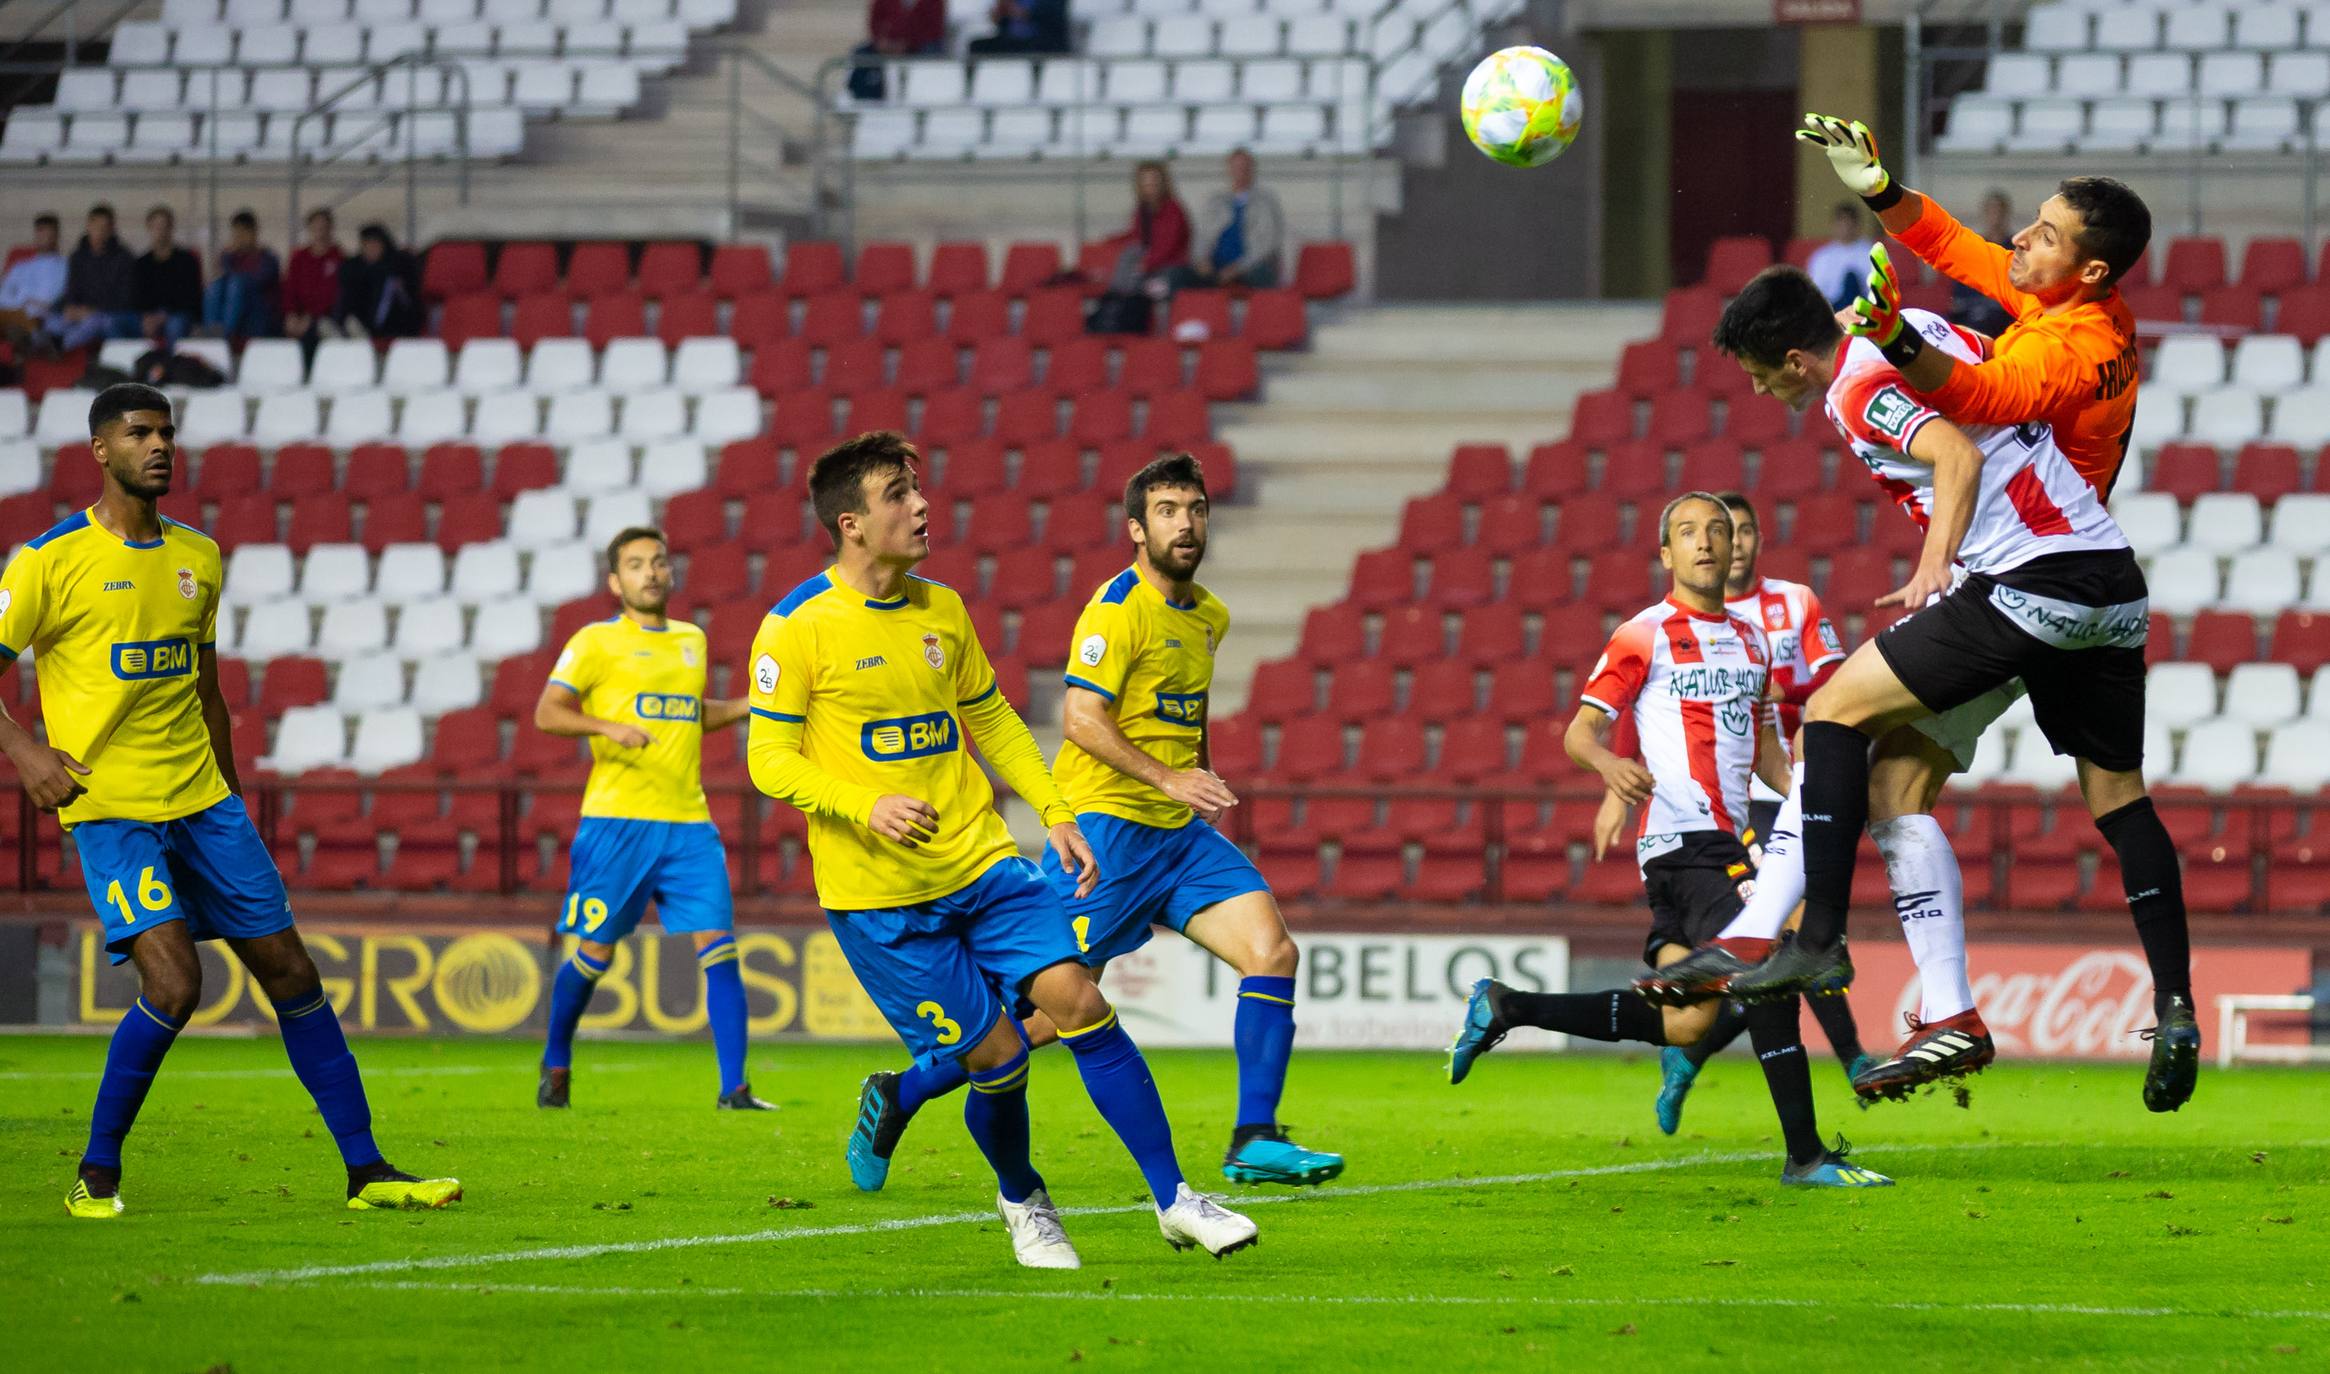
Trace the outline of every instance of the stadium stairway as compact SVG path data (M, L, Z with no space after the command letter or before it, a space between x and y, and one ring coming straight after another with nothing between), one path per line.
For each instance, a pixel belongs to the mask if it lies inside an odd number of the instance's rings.
M1611 361L1628 341L1657 331L1657 306L1646 302L1510 305L1381 305L1349 308L1313 329L1310 350L1264 357L1264 402L1216 406L1217 435L1238 455L1242 502L1226 515L1208 559L1205 581L1233 608L1237 626L1217 667L1214 709L1225 716L1243 706L1255 665L1292 652L1306 611L1341 598L1354 552L1392 543L1407 499L1442 486L1451 445L1477 441L1527 447L1538 437L1565 429L1574 396L1607 380Z

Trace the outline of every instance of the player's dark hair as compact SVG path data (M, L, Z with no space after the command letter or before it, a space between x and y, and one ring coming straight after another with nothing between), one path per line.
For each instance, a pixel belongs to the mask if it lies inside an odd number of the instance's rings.
M1699 490L1683 492L1670 500L1661 511L1658 524L1660 547L1664 547L1669 543L1671 518L1674 511L1686 502L1699 501L1710 504L1725 512L1725 518L1728 523L1730 512L1729 505L1720 494Z
M36 230L43 227L57 229L62 226L59 218L54 212L43 212L35 216L33 223Z
M1760 518L1750 498L1744 493L1733 490L1726 490L1715 494L1717 499L1734 515L1744 514L1750 521L1758 524L1760 529Z
M166 394L154 387L141 383L118 383L101 390L92 401L89 412L89 427L92 437L96 437L105 426L128 413L138 411L159 411L168 416L172 411L172 405Z
M901 432L883 430L860 434L823 453L811 467L809 478L810 497L818 520L838 545L840 541L839 520L843 513L867 514L870 508L866 493L867 479L879 476L885 480L892 471L903 468L911 471L920 454Z
M247 228L256 233L258 228L258 219L252 210L245 208L237 211L230 217L230 226L237 228Z
M2080 216L2082 225L2076 240L2077 249L2087 257L2103 261L2107 268L2106 287L2114 284L2143 256L2151 236L2151 218L2147 205L2131 188L2116 179L2102 176L2078 176L2062 180L2056 190L2068 207Z
M618 569L621 551L629 544L641 540L653 540L668 549L668 542L660 529L649 526L634 526L623 529L611 539L606 549L607 570L612 573Z
M1802 268L1782 264L1763 269L1725 307L1710 338L1714 349L1768 367L1780 366L1790 351L1820 352L1833 350L1843 336L1830 303Z
M1205 496L1206 487L1202 465L1193 454L1185 452L1157 458L1134 473L1127 481L1124 493L1124 510L1127 517L1145 525L1148 493L1154 489L1193 488Z

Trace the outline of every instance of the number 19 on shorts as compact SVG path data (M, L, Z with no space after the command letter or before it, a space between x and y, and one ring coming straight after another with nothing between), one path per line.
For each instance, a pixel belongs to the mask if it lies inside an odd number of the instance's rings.
M605 924L609 914L605 901L595 898L586 899L577 894L570 895L561 924L563 930L589 935Z

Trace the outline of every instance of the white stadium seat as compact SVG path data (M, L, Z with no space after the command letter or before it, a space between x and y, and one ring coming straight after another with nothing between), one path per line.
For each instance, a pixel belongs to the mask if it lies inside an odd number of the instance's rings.
M2026 17L2024 47L2033 52L2083 52L2090 47L2090 14L2086 11L2070 4L2048 4L2034 7Z
M596 359L587 340L569 337L545 338L535 345L527 359L525 386L532 391L544 395L587 388L593 385L596 377Z
M319 402L315 393L302 391L267 395L260 398L250 428L252 438L263 445L319 438L323 433Z
M2223 345L2214 337L2194 334L2168 336L2160 345L2145 383L2146 390L2178 395L2193 395L2218 388L2224 383L2226 362Z
M187 399L178 416L180 442L200 444L246 437L250 432L250 419L247 399L239 393L222 390L197 391ZM86 427L84 410L82 428Z
M2319 51L2298 52L2278 51L2271 56L2268 63L2267 92L2274 95L2303 99L2320 99L2330 95L2330 53Z
M703 443L690 439L674 439L647 444L643 450L640 463L639 488L652 497L666 497L705 486L710 476ZM699 422L703 418L700 405Z
M472 339L463 346L456 362L454 385L459 390L472 396L514 389L520 385L523 372L523 358L515 341L505 337Z
M670 383L692 395L739 384L743 376L742 359L734 339L725 336L684 339L673 354Z
M505 392L477 397L471 420L469 434L482 444L498 444L538 438L543 435L541 402L530 392Z
M670 358L663 341L653 336L611 339L600 356L599 386L622 395L666 386L670 374Z
M2233 492L2209 492L2196 497L2188 516L2184 542L2190 547L2222 556L2258 546L2263 538L2263 515L2258 499L2249 493Z
M2330 441L2330 385L2318 376L2313 384L2305 389L2286 392L2276 398L2270 435L2276 440L2308 449Z
M2299 111L2295 101L2287 98L2243 99L2234 103L2226 134L2220 146L2229 151L2278 151L2286 149L2300 134Z
M633 486L636 477L631 444L622 440L609 439L577 444L567 456L561 485L568 491L585 496L598 492L624 489Z
M343 448L362 443L387 439L395 432L390 395L383 390L341 394L332 400L324 437L331 443Z
M2330 552L2330 493L2295 493L2280 498L2272 508L2268 545L2305 557L2319 557ZM2317 567L2316 582L2323 582L2323 572Z
M247 543L239 545L228 555L221 594L222 603L228 605L250 605L291 597L295 581L295 563L288 546L269 543Z
M2301 715L2301 683L2297 669L2290 664L2258 662L2235 665L2227 679L2223 714L2263 731L2296 719Z
M677 437L687 432L688 407L684 392L666 388L639 392L623 398L619 432L625 440L640 442ZM554 435L563 434L555 402L549 429ZM560 398L563 403L578 398Z
M462 603L473 605L515 594L521 587L521 573L518 546L506 539L466 543L455 554L450 581L450 594ZM571 505L568 501L569 520L567 537L571 537Z
M170 61L171 31L165 23L126 22L115 26L107 59L111 65L119 67L156 67L165 65Z
M2215 674L2208 664L2192 662L2172 662L2153 665L2146 675L2145 714L2147 721L2156 721L2174 729L2183 729L2218 715L2218 686Z
M326 339L318 344L309 373L307 384L313 390L327 394L372 389L378 382L379 359L372 343L366 339Z
M284 656L306 654L312 646L312 625L308 607L298 600L283 599L257 602L249 605L242 621L241 635L232 648L233 655L246 660L261 661Z
M465 632L462 606L457 600L447 597L414 601L400 607L392 646L398 657L409 660L434 657L463 647Z
M2111 503L2111 513L2139 557L2149 557L2176 547L2182 540L2181 506L2174 496L2163 493L2128 492L2114 497Z
M444 388L451 381L451 358L442 340L433 338L399 338L390 343L380 378L381 387L397 396Z
M301 706L286 710L277 725L274 750L260 760L264 766L281 773L296 773L340 765L346 759L346 721L339 712L328 706Z
M325 657L345 658L383 650L388 644L388 626L384 603L368 599L335 604L325 609L317 631L316 648Z
M2316 794L2330 783L2330 723L2311 719L2277 726L2268 738L2263 764L2255 781L2305 794Z
M2297 604L2300 599L2303 579L2298 561L2293 555L2279 549L2254 549L2238 555L2231 560L2224 588L2216 603L2222 608L2257 615L2270 615Z
M0 498L41 489L47 480L42 456L37 446L22 440L0 440Z
M2271 53L2295 49L2299 46L2299 12L2293 5L2256 5L2235 9L2229 42L2235 47Z
M443 550L433 542L392 543L383 549L375 572L377 594L392 605L441 596L446 589L447 565ZM462 553L486 545L463 545Z
M591 548L603 548L614 535L627 528L653 525L653 514L649 499L644 493L633 491L601 494L591 500L583 531L583 541Z
M410 447L425 447L431 444L463 438L469 434L467 399L456 390L416 392L405 397L399 411L396 439Z
M521 492L513 501L507 514L506 537L520 549L537 549L569 540L575 536L577 517L575 502L571 494L555 488Z
M538 551L533 555L528 569L525 591L527 596L539 605L553 607L590 595L602 586L597 555L593 547L578 542L559 545Z
M52 388L43 395L33 427L33 437L44 447L54 447L63 443L85 442L88 438L87 417L96 392L78 387ZM181 429L185 429L185 416L180 416Z
M331 704L334 709L352 715L366 710L402 705L406 698L403 662L393 654L382 653L353 658L341 663L333 681Z
M2016 734L2000 776L2001 781L2030 786L2050 793L2076 784L2076 765L2069 757L2055 754L2040 730L2030 729Z
M2218 596L2220 577L2216 557L2205 553L2179 548L2162 553L2153 560L2147 575L2151 609L2175 615L2190 615L2214 605Z
M305 362L299 342L287 339L253 339L246 345L236 376L236 387L249 395L298 390L305 384Z
M418 711L433 716L478 705L483 699L483 685L477 663L466 655L450 654L421 660L416 666L409 696L409 703Z
M2194 399L2188 431L2196 440L2223 448L2234 448L2258 435L2264 428L2262 400L2255 392L2229 387L2200 395Z
M2183 786L2194 786L2221 793L2253 780L2258 772L2258 751L2255 731L2245 723L2216 718L2194 726L2186 735L2176 769L2167 775L2170 782Z
M697 400L691 433L694 438L708 444L723 444L759 434L763 427L762 403L759 393L749 387L736 386L706 392Z
M361 774L374 775L420 761L425 753L423 722L418 712L407 707L367 711L359 720L348 756L349 766Z
M2056 63L2054 81L2049 93L2058 97L2074 99L2092 99L2117 95L2121 88L2122 61L2115 55L2089 53L2065 56Z
M479 659L501 659L531 652L542 645L541 615L534 603L523 598L510 598L488 603L479 608L472 626L469 651Z
M2235 385L2270 394L2296 389L2303 384L2305 364L2303 347L2298 339L2287 335L2253 334L2240 339L2233 352L2230 380Z
M302 562L299 594L303 601L318 606L360 599L368 596L372 577L370 558L362 545L351 543L321 543L312 547Z

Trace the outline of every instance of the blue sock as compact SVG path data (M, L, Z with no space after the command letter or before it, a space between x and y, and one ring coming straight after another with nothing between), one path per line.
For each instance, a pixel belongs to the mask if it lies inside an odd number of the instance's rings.
M112 1038L92 1113L89 1139L82 1163L118 1171L121 1166L121 1149L160 1066L181 1027L161 1016L139 997L124 1016Z
M313 993L275 1006L283 1041L294 1072L313 1099L350 1169L381 1163L383 1157L371 1134L371 1114L357 1064L327 994L319 988Z
M916 1061L903 1071L896 1086L899 1106L909 1118L928 1102L942 1097L971 1082L971 1076L959 1058L950 1057L931 1063Z
M1029 1053L1024 1047L1010 1060L989 1070L965 1074L972 1091L965 1097L965 1125L998 1176L999 1191L1005 1200L1020 1204L1045 1184L1030 1160L1031 1140L1026 1097L1029 1063Z
M745 996L740 974L739 951L732 936L724 936L697 953L705 981L705 1005L714 1038L723 1096L746 1085L747 1018Z
M1134 1157L1161 1210L1173 1204L1183 1177L1173 1149L1170 1126L1146 1062L1112 1010L1098 1023L1078 1030L1062 1030L1060 1037L1074 1055L1087 1092L1098 1110Z
M561 965L554 981L543 1065L549 1068L571 1068L573 1041L577 1025L608 966L578 949Z
M1252 976L1241 979L1233 1032L1239 1082L1239 1101L1236 1126L1275 1126L1294 1039L1294 979L1290 977Z

